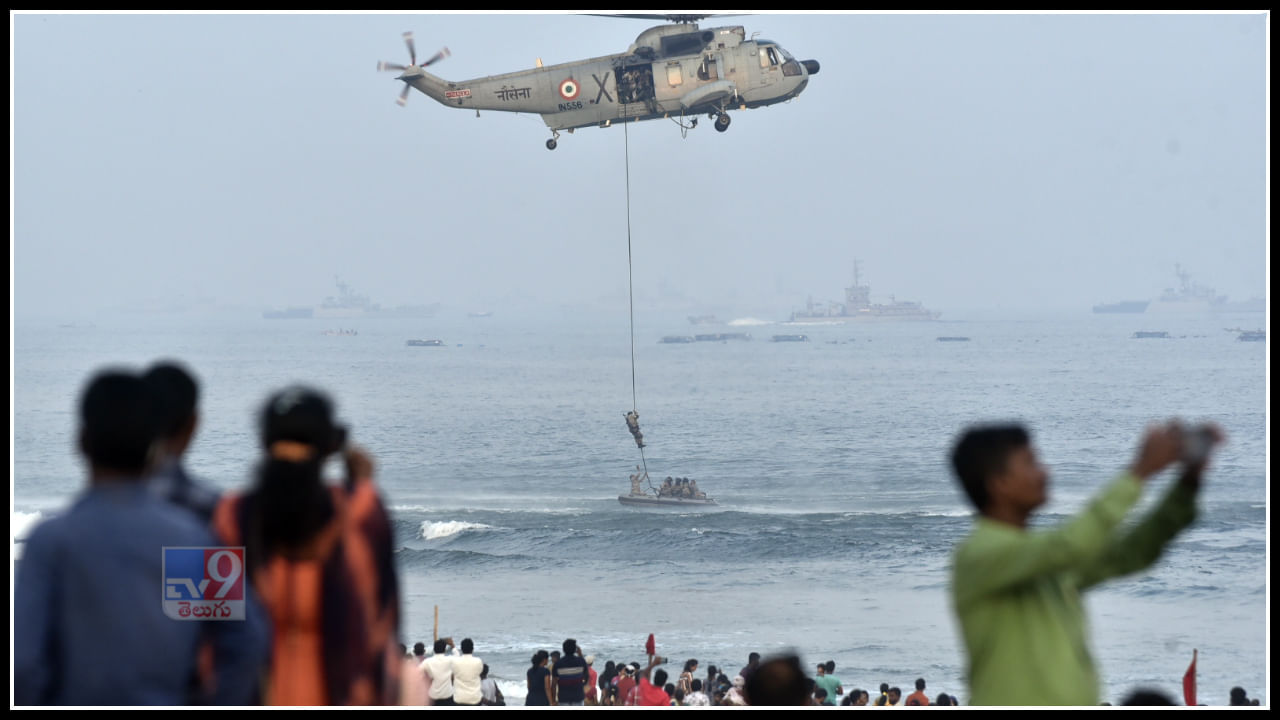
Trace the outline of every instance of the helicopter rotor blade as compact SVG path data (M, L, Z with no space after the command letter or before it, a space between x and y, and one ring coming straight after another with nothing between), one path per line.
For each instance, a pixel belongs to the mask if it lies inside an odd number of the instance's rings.
M412 32L404 32L403 36L410 54L411 65L416 65L416 51Z
M411 87L407 82L397 100L397 104L402 107L406 106Z
M407 69L407 66L393 63L389 63L380 61L378 64L378 71L403 71Z
M447 47L443 48L431 58L423 62L419 67L427 67L438 61L450 56L450 52Z

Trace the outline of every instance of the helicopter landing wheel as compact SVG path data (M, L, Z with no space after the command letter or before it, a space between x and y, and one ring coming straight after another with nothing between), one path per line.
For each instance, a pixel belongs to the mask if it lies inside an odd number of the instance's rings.
M552 150L556 149L557 145L556 139L552 138L546 141L546 146L548 150Z
M717 116L715 122L715 129L720 132L725 132L728 128L731 121L730 116L726 113L721 112Z

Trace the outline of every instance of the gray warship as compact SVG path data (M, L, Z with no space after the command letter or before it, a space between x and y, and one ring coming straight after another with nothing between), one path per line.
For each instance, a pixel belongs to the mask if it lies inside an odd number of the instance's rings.
M805 310L793 312L788 322L796 323L871 321L930 321L939 319L941 313L926 309L918 302L890 300L888 304L872 303L870 299L870 286L861 284L859 266L855 263L853 284L845 289L845 303L815 304L810 298Z

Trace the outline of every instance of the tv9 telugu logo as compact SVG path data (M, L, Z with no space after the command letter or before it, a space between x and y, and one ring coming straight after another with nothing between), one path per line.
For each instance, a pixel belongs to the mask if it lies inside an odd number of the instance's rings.
M167 617L177 620L245 620L244 547L164 547L162 560L163 582L163 608Z

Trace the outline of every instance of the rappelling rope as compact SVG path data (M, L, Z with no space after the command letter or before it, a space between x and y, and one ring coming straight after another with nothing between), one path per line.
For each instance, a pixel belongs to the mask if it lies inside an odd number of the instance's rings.
M632 254L631 213L629 155L629 140L628 123L623 122L624 138L626 186L626 204L628 263L628 280L630 331L631 361L631 378L633 398L633 411L638 417L636 385L635 352L634 308ZM642 447L639 447L644 474L650 488L655 490L647 471L647 464Z

